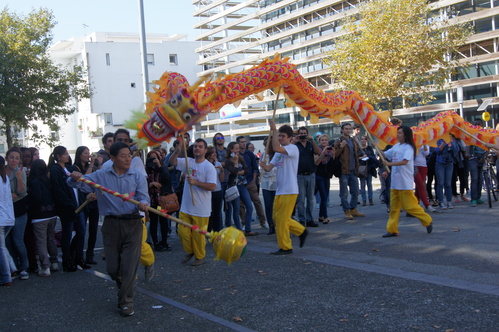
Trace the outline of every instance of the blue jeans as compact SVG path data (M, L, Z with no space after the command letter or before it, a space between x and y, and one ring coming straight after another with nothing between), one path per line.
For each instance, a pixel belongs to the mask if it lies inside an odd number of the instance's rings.
M27 221L28 217L27 213L23 215L15 218L15 224L12 228L6 240L6 244L9 249L10 253L16 264L17 269L20 271L26 270L28 267L28 257L26 247L24 241L24 235Z
M316 183L318 188L318 192L320 196L319 218L328 218L327 210L328 198L330 187L330 179L326 177L323 177L316 175Z
M240 208L240 199L239 197L229 202L226 202L227 206L227 209L225 213L225 227L230 227L232 224L232 216L234 220L234 224L237 229L242 230L239 214Z
M245 215L245 231L251 231L251 223L253 211L253 203L252 203L250 195L246 186L247 185L238 185L237 187L239 191L240 199L240 201L244 206L246 210Z
M468 161L469 173L470 171L471 185L470 192L471 196L471 200L477 200L481 198L482 187L483 177L482 175L483 163L480 163L478 160L472 159Z
M372 175L368 172L367 178L360 178L360 188L361 196L364 203L366 200L366 183L367 185L367 197L370 201L371 200L373 199L372 180Z
M8 235L12 227L13 226L0 226L0 284L12 282L11 275L11 271L9 261L10 261L10 257L5 241L6 236Z
M443 197L444 199L444 187L445 189L445 194L447 202L452 202L452 192L451 185L453 169L454 168L453 163L442 164L440 163L436 163L435 168L435 172L437 180L437 198L440 203L444 202Z
M353 170L348 174L342 174L340 178L340 197L342 206L344 211L350 210L352 209L356 209L358 201L359 187L358 178ZM350 203L348 202L348 198L349 188L350 190Z
M276 191L262 189L263 199L264 197L265 213L266 217L269 227L275 227L274 222L272 217L274 200Z
M297 216L300 222L309 222L314 220L312 214L315 202L314 194L315 188L315 184L316 174L311 174L309 175L297 175L299 192L297 202Z

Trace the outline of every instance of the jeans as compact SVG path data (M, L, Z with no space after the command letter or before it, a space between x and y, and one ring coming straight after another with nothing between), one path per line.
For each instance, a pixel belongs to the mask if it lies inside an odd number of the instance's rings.
M276 191L274 190L270 190L262 189L263 197L264 198L265 212L266 217L269 227L275 227L272 215L273 211L273 207Z
M234 220L234 224L237 229L242 230L239 214L240 208L240 199L239 197L229 202L226 202L227 206L227 209L225 215L225 227L230 227L232 224L232 217Z
M435 171L437 180L437 198L440 203L444 202L443 197L444 199L444 187L445 189L445 194L447 202L452 202L452 194L451 185L453 169L453 163L449 163L445 164L436 163L435 167Z
M251 232L251 221L253 212L253 208L251 198L246 186L247 185L237 185L239 192L240 197L240 201L244 206L246 210L245 213L245 231L249 232L250 230Z
M360 189L361 195L363 202L366 202L366 183L367 185L367 198L372 201L373 197L372 180L372 176L368 171L367 178L360 177Z
M483 163L481 163L477 160L473 159L471 159L468 163L471 181L471 186L470 190L471 194L471 200L477 200L481 198L482 184L483 180L482 171L483 167Z
M36 248L40 267L43 269L49 268L50 263L57 263L58 261L57 254L58 256L57 246L55 240L55 231L54 233L57 217L50 218L52 219L37 222L33 224L33 228L35 236L36 242Z
M299 192L297 202L297 217L300 222L309 222L314 220L312 214L315 203L314 193L315 189L315 184L316 176L314 173L309 175L297 175Z
M358 178L353 170L348 174L342 174L340 178L340 197L342 206L344 211L350 210L352 209L356 209L358 201L359 187ZM350 199L350 203L348 202L348 198L349 188L351 197Z
M9 249L10 253L16 264L17 269L20 271L26 270L28 267L28 256L25 244L24 243L24 235L27 221L28 217L27 213L15 218L15 224L12 228L6 240L6 244Z
M316 175L316 182L318 189L318 190L320 197L319 218L328 218L327 209L328 200L328 196L330 188L330 179L326 177L323 177Z
M213 191L212 194L212 209L211 214L209 220L208 229L208 233L212 230L216 231L220 231L221 230L222 222L222 212L221 214L224 196L223 198L222 190L218 190L220 191Z
M9 262L10 260L10 256L6 246L5 239L11 230L12 226L0 226L0 284L12 282L11 275L11 271Z

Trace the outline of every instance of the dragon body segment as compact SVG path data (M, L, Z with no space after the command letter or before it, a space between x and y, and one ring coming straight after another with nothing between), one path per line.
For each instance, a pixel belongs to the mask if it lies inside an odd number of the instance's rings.
M146 104L146 111L139 120L135 119L134 129L139 129L139 138L146 139L149 145L156 145L165 140L169 140L177 134L190 130L195 123L200 121L210 112L217 112L225 105L238 103L243 99L251 95L258 95L268 89L281 88L287 97L287 105L300 107L302 116L310 116L312 123L316 123L320 117L328 118L338 124L344 117L350 117L357 123L362 122L367 130L385 144L395 145L397 128L389 122L389 112L378 112L355 91L343 91L330 93L314 88L298 71L295 65L277 55L272 59L266 59L262 63L240 73L227 75L214 81L209 80L202 86L198 83L191 87L184 76L177 73L167 72L157 81L153 82L159 86L149 93L150 102ZM462 139L469 145L476 145L486 148L479 142L495 143L498 132L494 130L473 126L453 111L445 111L416 127L412 127L417 147L426 144L435 146L439 138L449 139L450 134ZM477 137L479 141L466 134L465 131Z

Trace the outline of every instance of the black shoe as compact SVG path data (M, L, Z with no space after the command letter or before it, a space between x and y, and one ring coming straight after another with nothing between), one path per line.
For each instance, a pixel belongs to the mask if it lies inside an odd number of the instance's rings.
M272 254L277 255L283 255L292 254L293 252L293 250L292 249L286 250L280 249L277 251L272 253Z
M432 223L429 223L431 224L426 227L427 231L428 234L432 233L433 227Z
M258 232L246 231L245 232L245 236L254 236L258 235Z
M68 261L63 261L62 265L63 267L63 271L66 272L73 272L77 271L77 269L75 265L72 262Z
M161 252L169 250L160 243L156 243L154 246L154 250L158 252Z
M308 221L306 224L307 227L318 227L320 226L316 223L312 221Z
M86 256L85 263L88 264L93 265L97 265L97 263L94 259L94 255L93 254L91 255L92 254L87 254Z
M302 248L305 243L306 237L307 239L308 233L309 233L307 229L305 229L303 233L300 236L299 234L299 238L300 244L299 242L299 247Z
M390 237L395 237L399 235L396 233L389 233L389 232L381 236L385 238Z
M268 231L267 234L268 235L276 234L275 233L275 226L270 226Z
M406 212L406 217L416 218L416 217Z
M92 267L88 265L84 262L83 258L78 258L80 259L76 259L74 264L75 266L75 270L78 266L82 269L89 269Z

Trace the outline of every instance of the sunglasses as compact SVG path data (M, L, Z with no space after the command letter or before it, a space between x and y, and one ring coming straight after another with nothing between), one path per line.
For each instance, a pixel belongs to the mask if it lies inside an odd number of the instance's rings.
M215 138L218 140L223 140L226 138L222 136Z

